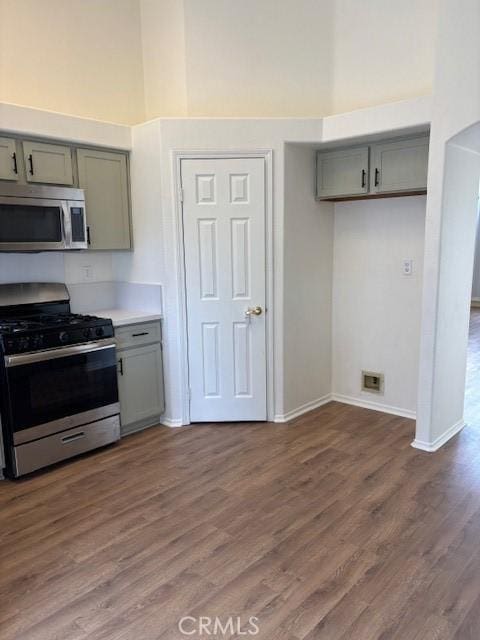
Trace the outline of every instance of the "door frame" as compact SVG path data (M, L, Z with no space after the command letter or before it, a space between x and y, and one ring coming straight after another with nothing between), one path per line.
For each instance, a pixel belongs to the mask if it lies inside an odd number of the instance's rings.
M274 296L273 211L273 149L251 149L249 150L172 150L171 155L173 171L174 227L177 270L177 291L179 326L178 342L180 355L182 398L182 425L190 424L190 395L188 349L188 338L185 259L183 211L181 176L181 164L183 160L244 159L260 158L264 160L265 178L265 243L266 311L266 409L268 421L273 421L274 417Z

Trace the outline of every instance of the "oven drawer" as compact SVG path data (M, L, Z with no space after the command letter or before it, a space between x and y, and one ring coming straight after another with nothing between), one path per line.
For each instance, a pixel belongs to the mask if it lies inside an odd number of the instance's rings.
M19 476L90 450L114 442L120 438L120 427L119 416L114 416L93 423L65 431L25 444L14 447L15 476Z
M115 336L117 343L117 349L123 349L128 347L137 346L159 342L161 341L161 330L160 321L155 321L122 327L115 330Z

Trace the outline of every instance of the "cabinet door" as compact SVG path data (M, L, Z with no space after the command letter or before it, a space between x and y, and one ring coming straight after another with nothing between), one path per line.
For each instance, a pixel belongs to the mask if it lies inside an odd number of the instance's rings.
M124 350L118 352L119 364L119 391L121 418L122 427L151 417L160 416L164 409L163 379L161 344L157 343L152 345Z
M427 186L428 155L429 141L428 137L423 136L410 139L372 145L372 157L371 190L377 193L384 193L419 191L425 190Z
M317 198L331 198L364 194L368 192L369 147L358 147L351 149L346 149L329 152L318 152L317 157Z
M23 147L27 181L34 183L40 183L66 185L73 185L73 180L72 159L70 147L62 145L56 145L47 143L23 141Z
M18 181L18 172L16 152L16 145L15 140L10 138L0 137L0 179Z
M127 159L125 154L95 150L77 149L79 187L85 189L87 223L89 230L90 249L129 249L131 246Z

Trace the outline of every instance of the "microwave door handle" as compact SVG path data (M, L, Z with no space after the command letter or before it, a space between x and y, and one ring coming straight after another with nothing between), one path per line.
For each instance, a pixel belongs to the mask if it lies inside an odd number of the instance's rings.
M63 243L66 248L70 248L72 244L72 240L71 223L70 216L69 207L67 202L63 202L61 207L62 211L62 233Z
M63 244L63 248L67 248L66 238L65 221L65 205L62 201L60 208L60 212L61 232L61 241Z

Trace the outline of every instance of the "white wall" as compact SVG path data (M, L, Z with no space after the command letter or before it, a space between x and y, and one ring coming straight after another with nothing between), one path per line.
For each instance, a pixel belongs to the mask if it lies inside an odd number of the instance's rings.
M145 115L147 120L160 116L180 116L187 115L186 56L185 48L184 5L178 0L140 0L145 99Z
M442 224L438 281L437 315L435 329L435 342L431 413L431 422L425 435L425 423L419 421L415 443L419 448L434 449L448 437L455 434L463 425L465 382L472 279L478 211L478 193L480 177L480 146L474 151L452 143L447 144L445 156L445 170L443 183ZM476 138L480 130L479 123Z
M186 73L189 116L282 116L320 116L330 112L333 60L333 9L331 0L304 0L293 2L289 0L244 0L240 2L233 0L185 0Z
M111 281L113 277L112 264L112 256L110 252L87 252L82 251L69 253L55 252L31 253L0 253L0 282L4 283L13 282L58 282L77 283L85 281L82 269L85 265L91 267L91 277L89 281L96 282Z
M429 94L432 88L434 43L438 0L363 0L242 0L140 0L141 7L147 117L161 116L256 117L316 117Z
M53 0L0 0L0 101L129 124L160 116L315 117L425 94L431 92L437 0L363 0L242 0Z
M472 290L471 297L473 301L480 302L480 233L479 222L477 219L477 228L475 246L474 267L473 271L472 286Z
M64 274L64 255L59 252L52 253L30 254L14 254L0 253L0 283L37 282L62 282Z
M333 392L337 399L349 402L373 403L390 411L414 417L416 409L416 403L422 284L423 251L426 196L397 198L335 203L334 267L333 272ZM361 370L379 372L385 375L384 396L361 391ZM402 274L403 259L413 259L415 273L407 277Z
M164 253L165 255L164 227L162 203L161 174L168 169L163 166L161 160L162 143L161 136L161 128L159 120L132 128L132 143L133 147L130 158L132 210L133 252L114 252L112 260L118 280L154 282L161 281L165 270Z
M446 153L443 208L442 213L444 231L441 247L440 284L438 304L439 321L437 327L437 351L436 358L434 400L432 415L432 434L435 439L441 436L445 430L463 420L468 332L470 315L471 281L473 266L476 224L478 213L478 189L480 178L480 153L449 144Z
M137 0L0 0L0 101L123 123L135 123L145 119L139 4Z
M78 252L69 252L64 254L65 283L94 282L109 282L115 279L112 264L112 252L95 252L82 251ZM84 275L84 267L89 267L90 271L88 276Z
M333 243L333 203L314 201L315 187L314 170L315 162L315 150L306 146L286 144L285 149L284 281L284 411L287 417L302 408L311 407L328 398L331 392Z
M36 136L67 141L74 143L115 148L126 150L130 150L132 145L131 134L132 130L130 126L104 122L27 107L0 103L0 127L3 132L7 132L11 135L26 136Z
M480 120L480 5L477 0L463 0L453 3L448 0L441 0L433 101L432 127L430 145L426 228L423 308L416 439L413 446L433 451L462 427L465 363L473 262L473 250L476 227L476 205L478 193L477 159L472 155L448 145L449 139ZM472 130L472 140L468 137L458 144L466 148L479 138L477 132ZM443 411L448 398L448 411Z
M432 93L434 58L434 45L437 26L437 0L334 0L334 48L332 101L330 113L339 113L377 104L386 103Z

